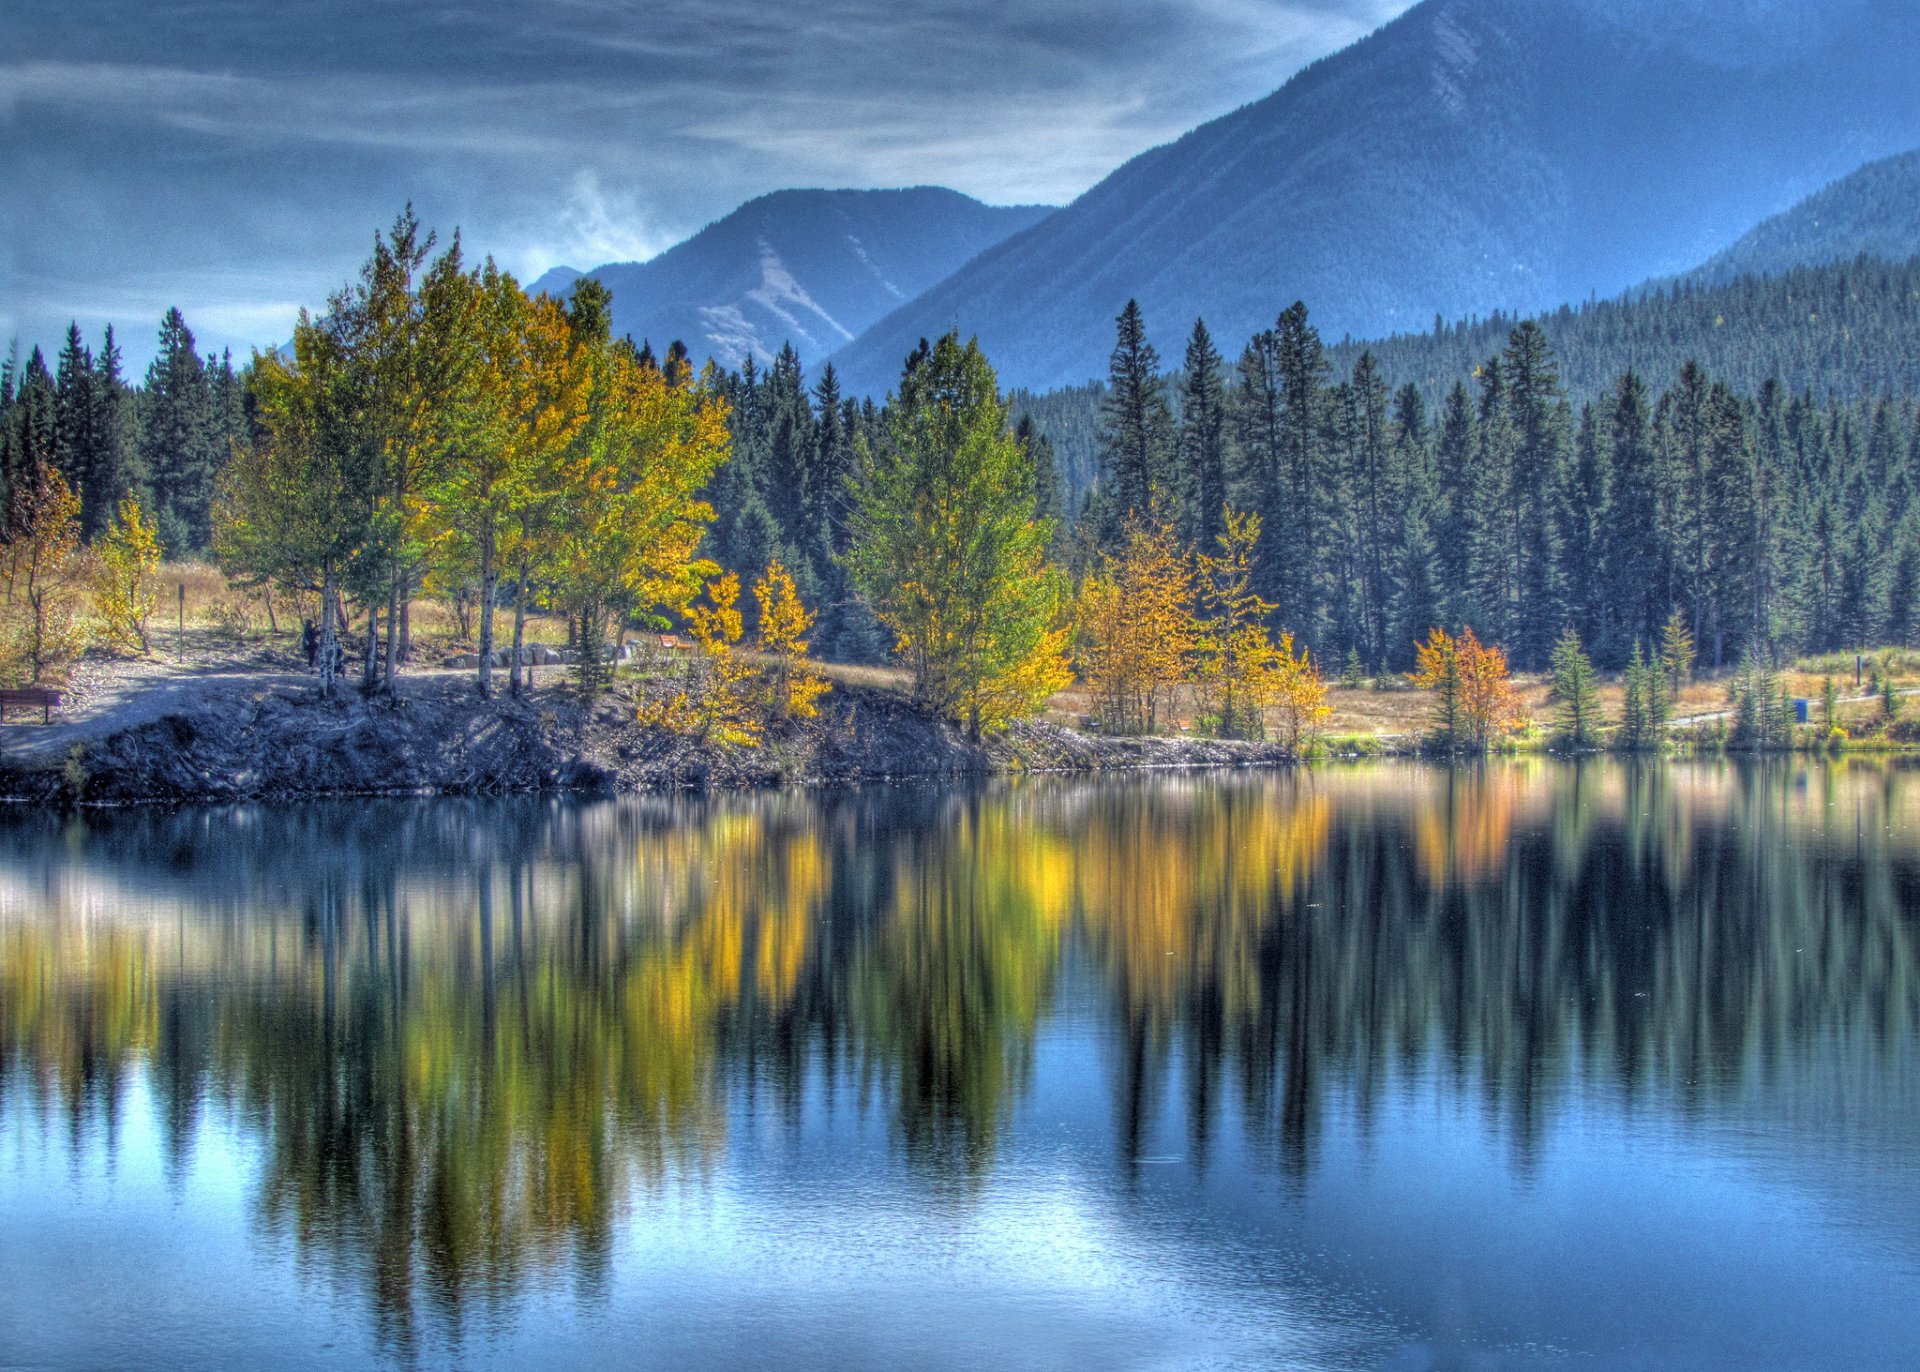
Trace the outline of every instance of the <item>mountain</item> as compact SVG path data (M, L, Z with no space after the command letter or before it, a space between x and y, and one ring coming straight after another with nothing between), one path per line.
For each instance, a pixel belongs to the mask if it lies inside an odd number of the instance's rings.
M1131 160L1070 205L990 250L871 328L835 357L850 388L884 391L916 340L954 325L977 336L1010 387L1068 386L1104 372L1117 312L1137 296L1162 357L1176 358L1195 316L1204 316L1217 339L1243 339L1296 299L1309 301L1326 336L1379 336L1495 308L1521 312L1628 289L1650 277L1685 271L1756 223L1865 161L1920 144L1920 7L1907 0L1424 0L1366 39L1301 71L1275 93Z
M1784 212L1766 220L1690 274L1687 279L1703 284L1715 284L1750 274L1777 274L1801 266L1846 261L1863 256L1894 262L1920 255L1920 150L1873 162L1833 183Z
M680 338L698 360L710 355L726 367L737 367L749 351L764 361L790 340L806 363L818 362L890 310L925 290L981 251L1043 219L1051 209L1037 206L990 206L949 189L922 188L863 191L789 190L761 196L648 262L603 265L586 273L612 289L614 332L650 341L658 352ZM560 296L584 273L561 266L536 279L532 288Z

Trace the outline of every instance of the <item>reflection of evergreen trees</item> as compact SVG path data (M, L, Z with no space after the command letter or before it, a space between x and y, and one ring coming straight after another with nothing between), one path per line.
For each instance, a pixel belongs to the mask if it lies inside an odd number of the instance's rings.
M1406 767L1186 780L698 800L443 802L108 816L82 823L21 815L0 839L0 1099L70 1138L111 1137L129 1080L147 1071L176 1166L207 1110L227 1110L265 1144L259 1219L368 1296L390 1342L506 1304L528 1275L557 1268L599 1279L628 1198L674 1174L713 1166L742 1088L798 1118L809 1091L844 1089L883 1114L910 1165L935 1176L978 1179L998 1150L1065 965L1085 970L1106 1020L1115 1146L1135 1160L1162 1101L1178 1100L1198 1159L1234 1100L1260 1152L1294 1175L1309 1169L1329 1094L1374 1108L1396 1080L1439 1073L1535 1138L1575 1083L1707 1108L1739 1081L1845 1045L1863 1075L1920 1027L1913 773L1901 767L1520 765L1451 770Z

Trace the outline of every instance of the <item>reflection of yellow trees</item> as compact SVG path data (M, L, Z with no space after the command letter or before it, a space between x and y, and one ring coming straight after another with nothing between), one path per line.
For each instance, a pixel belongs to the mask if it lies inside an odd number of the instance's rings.
M1528 761L1507 764L1433 769L1426 774L1433 784L1417 814L1415 840L1422 875L1433 884L1480 881L1499 870L1505 863L1518 803L1527 797L1541 807L1549 799L1539 784L1540 775Z
M77 1129L87 1109L98 1108L111 1114L133 1066L153 1048L160 1023L148 931L75 922L0 924L0 1083L15 1071L25 1073L41 1109L59 1105Z
M1198 982L1203 981L1230 1006L1246 1006L1258 998L1256 953L1263 930L1295 909L1324 852L1333 806L1318 777L1291 772L1254 781L1236 780L1115 788L1094 794L1072 848L1076 903L1112 986L1136 1012L1165 1023Z
M983 1169L1028 1068L1034 1035L1051 991L1066 910L1064 874L1071 855L1062 840L1041 830L1018 800L955 803L951 821L894 852L885 893L887 916L859 947L851 973L853 1027L868 1069L890 1085L901 1135L911 1154L976 1172Z
M208 1101L226 1102L265 1145L259 1212L366 1291L395 1341L427 1312L449 1316L512 1292L521 1273L567 1263L598 1272L628 1196L711 1162L724 1142L730 1085L764 1072L798 1096L850 1065L863 1075L916 1165L978 1177L1000 1146L1064 965L1079 968L1102 1001L1123 1151L1137 1147L1161 1078L1179 1061L1198 1142L1227 1094L1284 1166L1307 1167L1328 1082L1367 1107L1406 1064L1470 1081L1532 1137L1570 1078L1702 1094L1835 1030L1862 1055L1920 1026L1920 936L1907 893L1920 868L1920 797L1902 766L1527 764L1452 770L1398 767L1095 784L1026 782L975 794L865 793L855 796L241 812L216 827L194 817L114 816L78 830L0 831L0 1092L33 1100L49 1126L105 1119L130 1073L147 1070L176 1148Z

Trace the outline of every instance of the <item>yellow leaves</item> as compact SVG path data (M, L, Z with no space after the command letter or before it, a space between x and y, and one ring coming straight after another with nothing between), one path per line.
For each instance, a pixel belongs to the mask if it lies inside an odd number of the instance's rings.
M24 672L30 682L41 682L51 667L62 666L78 654L82 645L75 623L71 585L80 572L80 501L57 468L41 461L15 474L10 495L10 527L0 543L0 579L5 582L0 648L4 653L6 674Z
M801 602L790 573L776 558L753 588L759 611L759 646L762 653L773 659L770 684L771 711L779 717L814 718L818 712L815 701L831 687L804 658L809 645L806 636L815 619Z
M152 579L161 561L161 548L153 526L145 521L137 501L130 497L122 500L115 523L94 544L95 562L90 596L107 641L114 646L150 651L147 624L158 600Z
M639 723L712 740L725 746L754 747L761 741L761 728L754 716L752 682L754 670L735 650L744 629L738 608L739 578L731 572L707 585L708 604L690 604L685 611L689 632L698 646L698 657L692 668L687 688L661 700L644 702L636 712Z
M1256 693L1261 709L1277 709L1282 719L1289 751L1297 755L1317 736L1319 724L1331 713L1325 681L1303 648L1296 656L1292 634L1283 632L1276 645L1270 648L1257 679Z
M1496 646L1482 645L1470 627L1456 638L1435 627L1425 642L1417 646L1414 685L1436 692L1436 722L1447 745L1484 747L1509 724L1516 705L1504 652Z
M1175 688L1185 677L1197 641L1192 613L1194 573L1169 524L1130 521L1120 555L1104 555L1100 569L1087 579L1077 606L1080 674L1086 680L1103 727L1115 733L1151 733L1171 712Z

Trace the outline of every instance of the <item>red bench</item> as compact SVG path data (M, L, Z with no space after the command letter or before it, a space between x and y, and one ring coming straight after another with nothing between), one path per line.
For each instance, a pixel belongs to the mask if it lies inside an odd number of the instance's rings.
M52 709L61 707L63 696L62 691L41 687L0 689L0 722L4 722L7 709L29 708L40 708L43 713L43 723L50 723L50 714Z

